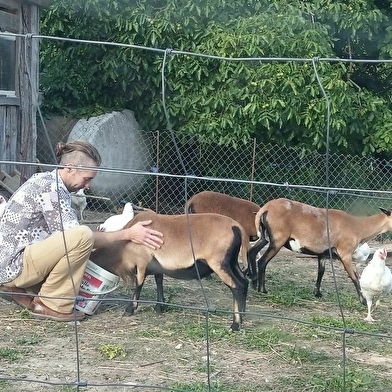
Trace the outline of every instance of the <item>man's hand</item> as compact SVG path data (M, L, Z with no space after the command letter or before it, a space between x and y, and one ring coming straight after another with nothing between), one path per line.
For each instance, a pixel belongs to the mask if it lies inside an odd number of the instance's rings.
M145 227L152 223L152 220L145 221L141 221L137 223L131 227L123 230L126 234L125 235L129 240L138 244L142 244L147 246L154 250L161 247L163 243L162 239L163 235L161 232Z
M163 234L161 232L145 227L152 223L152 220L148 220L144 221L140 221L131 227L124 229L116 231L110 232L104 232L98 231L94 232L94 248L100 248L105 247L118 241L131 241L140 244L145 245L154 250L160 248L164 242L162 238Z

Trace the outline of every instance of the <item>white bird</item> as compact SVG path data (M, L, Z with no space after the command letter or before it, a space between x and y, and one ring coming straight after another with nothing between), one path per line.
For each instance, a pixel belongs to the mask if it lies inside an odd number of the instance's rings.
M1 217L7 204L7 201L4 196L0 195L0 217Z
M71 195L72 204L75 209L79 212L80 218L82 220L84 220L83 213L87 206L87 200L85 196L84 189L81 189L76 192L72 194Z
M352 260L358 264L366 262L370 254L370 248L368 244L368 243L365 242L358 245L358 246L355 250L352 255Z
M392 289L392 274L389 268L384 264L387 257L387 252L383 247L375 251L372 259L364 269L360 278L360 285L362 293L367 302L368 312L367 316L365 320L370 322L374 321L371 315L371 309L374 297L378 299L373 310L377 308L380 303L380 297L389 293Z
M117 231L123 229L126 224L131 220L132 220L134 216L133 204L129 202L125 204L122 214L113 215L106 219L104 223L100 224L97 228L98 231L102 231L106 232Z

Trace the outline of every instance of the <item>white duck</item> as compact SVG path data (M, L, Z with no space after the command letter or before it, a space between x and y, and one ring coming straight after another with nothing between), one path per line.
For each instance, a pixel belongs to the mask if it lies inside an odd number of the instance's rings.
M129 202L125 204L122 214L114 215L106 219L104 223L100 224L97 228L98 231L102 231L106 232L117 231L123 229L126 224L131 220L132 220L134 216L133 204Z
M83 213L87 206L87 200L85 196L84 189L81 189L76 192L72 194L71 195L72 204L75 209L79 212L80 218L82 220L84 220Z
M365 242L358 245L358 246L355 250L352 255L352 260L357 263L360 264L366 262L370 254L370 248L368 244L368 243Z
M0 217L1 217L7 205L7 201L4 196L0 195Z
M372 259L364 269L360 278L360 285L362 293L367 302L368 312L367 316L365 320L370 322L374 321L371 315L371 310L373 298L378 298L374 308L375 310L380 303L380 297L389 293L392 289L392 274L389 268L384 264L387 257L387 252L383 247L375 251Z

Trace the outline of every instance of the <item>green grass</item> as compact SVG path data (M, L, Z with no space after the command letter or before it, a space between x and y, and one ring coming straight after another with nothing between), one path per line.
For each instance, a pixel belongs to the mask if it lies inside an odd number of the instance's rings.
M331 360L331 356L328 355L320 351L316 351L313 349L295 345L293 346L289 346L284 349L284 356L290 359L296 363L305 364L303 363L309 362L309 363L326 361Z
M249 384L244 386L245 385L236 385L233 383L229 385L224 383L212 382L210 386L211 386L211 392L260 392L261 390L259 385L253 385ZM187 383L182 384L176 384L170 387L174 389L169 389L170 392L180 391L195 392L205 392L209 391L208 385L207 381L205 382L196 382L191 384Z
M20 312L20 317L23 319L31 319L31 315L29 310L25 308L23 308Z
M346 374L344 379L343 377L343 373L328 373L313 375L308 381L308 385L314 389L310 390L317 391L339 392L343 391L362 392L369 392L367 391L378 392L391 390L392 382L388 380L381 379L368 371L359 368L357 369L346 369Z
M25 337L17 338L15 341L17 344L22 346L27 345L37 345L41 343L42 342L42 338L36 333L34 333L30 335Z
M284 331L277 328L258 328L251 331L247 331L247 333L236 339L236 343L241 345L245 348L253 350L262 351L270 350L273 347L283 342L287 342L290 336Z
M140 304L138 313L129 318L130 326L113 311L114 320L119 320L119 327L113 326L113 335L107 335L107 328L111 328L112 320L107 317L105 327L96 325L88 341L97 335L101 340L96 343L94 352L82 353L99 365L112 358L113 368L130 368L141 361L156 368L159 372L173 374L173 378L164 379L165 387L172 391L208 392L208 376L210 376L212 392L298 392L382 392L392 389L389 361L383 361L383 357L392 358L388 298L384 301L374 316L378 321L374 323L365 322L366 307L359 303L354 287L350 279L340 273L337 294L331 276L327 276L321 299L314 298L313 291L316 263L311 268L299 270L294 263L277 263L267 279L268 294L259 293L250 287L247 307L249 311L239 332L229 332L232 319L232 298L230 290L214 275L212 279L203 283L209 302L218 309L207 313L203 306L186 308L175 304L203 304L203 293L195 285L187 287L174 280L165 282L166 301L174 304L163 315L156 315L153 304ZM51 336L73 336L73 326L60 323L39 323L38 334L28 329L16 336L9 333L9 349L0 351L0 361L14 362L17 367L24 357L32 358ZM143 298L155 301L156 293L155 282L150 279L149 285L142 289ZM189 372L189 377L180 377L173 368L171 360ZM90 323L80 323L81 337L86 329L92 331ZM159 365L143 350L147 347L154 352ZM55 387L58 392L76 391L75 387ZM0 390L14 392L13 388L0 384ZM345 323L342 319L338 298L342 307ZM205 359L206 354L211 354L209 364ZM158 380L150 384L162 385ZM192 364L192 368L187 369L186 363ZM166 354L169 347L172 357ZM249 367L254 373L247 373ZM83 351L85 342L81 341ZM207 347L207 335L210 343Z
M152 328L145 329L138 331L135 332L135 335L140 338L159 338L162 334L162 329L158 327L156 328L150 327Z
M0 348L0 360L11 361L17 361L19 358L20 360L20 354L18 350L11 348Z
M281 305L287 308L301 306L307 301L314 300L314 296L311 288L300 287L293 282L289 282L285 285L284 290L276 282L272 282L274 283L269 285L267 294L256 292L251 294L262 301L266 301L271 302L277 305Z
M334 287L329 288L329 291L324 293L322 300L323 302L327 302L333 304L337 306L341 305L345 312L356 312L354 311L362 312L366 312L366 306L360 303L356 292L353 284L347 288L353 290L349 291L338 286L338 294Z
M67 323L52 321L46 321L43 325L44 327L44 331L48 334L54 334L55 336L64 337L69 336L70 331L74 329L74 325L71 323Z
M305 282L300 276L293 274L288 274L287 271L276 271L272 274L269 274L267 269L266 282L267 294L258 292L252 289L253 293L251 295L261 299L270 301L276 304L282 305L288 308L294 306L301 306L309 301L318 301L324 303L330 303L336 305L340 302L345 310L354 311L360 311L367 308L360 303L354 286L351 280L348 276L343 278L340 276L337 277L337 293L334 283L327 286L322 283L321 287L322 297L318 298L314 296L314 289L316 274L316 265L314 269L303 271L305 276L308 276ZM330 271L325 271L324 280L327 275L333 276Z

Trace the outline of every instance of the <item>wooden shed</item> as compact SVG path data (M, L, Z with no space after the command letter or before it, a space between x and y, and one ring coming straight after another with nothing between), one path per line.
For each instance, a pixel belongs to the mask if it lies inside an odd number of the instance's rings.
M39 40L31 36L39 33L39 19L40 9L50 6L50 0L0 0L0 161L36 162L37 125L36 121L38 100L39 48ZM37 168L29 165L0 164L0 181L4 179L5 173L9 175L15 172L20 173L20 182L24 182Z

